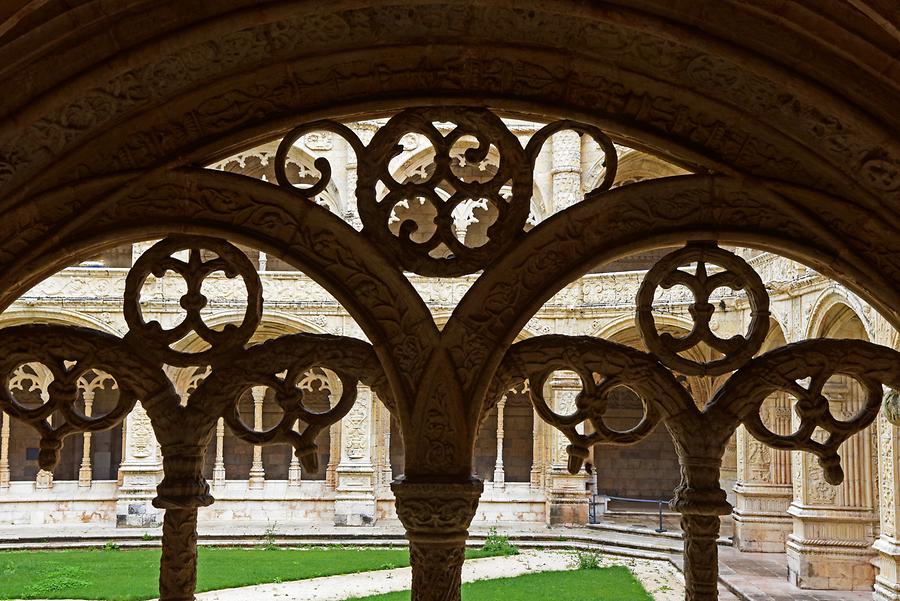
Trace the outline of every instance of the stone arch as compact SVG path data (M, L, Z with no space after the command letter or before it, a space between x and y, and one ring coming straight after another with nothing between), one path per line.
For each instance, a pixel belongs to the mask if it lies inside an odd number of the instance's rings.
M19 308L13 307L0 314L0 326L5 327L31 323L49 323L63 325L75 325L98 330L112 335L122 335L119 331L110 324L81 312L68 309L50 310L31 308Z
M274 183L276 179L274 165L278 144L277 140L247 150L206 166L209 168L238 174ZM286 162L286 170L289 181L294 184L313 185L318 177L318 169L314 166L315 158L305 149L294 145L289 149ZM343 216L346 211L346 203L336 185L332 180L316 199L316 203L327 208L336 215Z
M183 192L189 164L200 165L290 128L296 119L390 112L401 98L428 105L455 102L491 106L511 114L583 118L691 168L735 178L687 176L633 193L606 196L622 230L577 209L532 235L486 274L477 299L463 303L442 340L400 280L401 295L379 305L355 298L324 268L344 265L331 240L280 251L313 270L358 319L382 358L405 431L414 431L441 384L429 381L421 391L410 383L458 366L459 380L445 396L461 401L468 415L454 424L461 439L470 435L499 359L522 325L559 285L583 271L585 260L688 239L743 242L804 259L871 300L895 325L900 323L900 277L894 249L900 179L895 86L888 68L895 46L882 11L867 2L860 14L842 5L783 12L778 1L749 7L704 0L693 11L678 11L662 0L615 6L568 1L468 4L406 0L332 5L201 0L187 9L184 3L164 2L140 12L136 3L85 2L61 15L57 5L10 28L1 72L9 90L2 103L9 118L0 128L2 209L16 235L0 246L7 304L27 281L58 264L67 253L99 248L117 236L124 240L176 231L222 235L279 248L277 241L297 233L248 219L193 221L138 201L90 227L84 224L111 207L87 208L89 202L121 186L141 196L140 174L157 168L169 186L159 197ZM715 554L714 536L697 537L688 572L704 552ZM451 476L464 477L465 463L453 455L440 466ZM487 315L475 303L501 298L506 304L498 316ZM503 278L530 268L541 270L530 285ZM394 328L382 311L399 304L405 327ZM419 346L395 333L440 352L424 366ZM647 194L651 201L628 213L633 195ZM715 586L715 572L704 566L702 587ZM709 532L710 519L690 519L697 531ZM540 252L540 245L563 247L559 257ZM391 289L392 282L366 280L366 285ZM647 221L669 221L669 229L655 229ZM646 232L642 238L623 231L630 225ZM486 332L485 340L468 343L478 330ZM256 188L267 201L279 194ZM186 191L207 194L203 185Z
M228 428L224 426L220 439L218 432L206 447L204 473L207 480L214 481L218 443L223 445L222 457L225 480L246 480L250 477L253 464L253 446L234 435ZM299 333L322 334L327 332L310 320L267 309L249 344L256 344L282 336ZM319 469L314 473L305 473L304 478L311 480L325 480L333 483L333 472L341 453L341 425L339 421L321 433L317 441L319 448ZM259 453L267 479L286 480L293 460L293 449L288 445L261 446ZM189 385L197 386L196 368L174 368L168 367L167 371L178 393L184 396ZM204 321L208 326L215 329L226 324L240 322L244 317L243 312L230 309L217 312ZM279 418L275 410L272 392L267 390L263 402L263 423L265 428L271 427L271 422ZM204 348L200 338L194 334L172 346L175 350L186 352L196 352ZM253 397L248 392L238 405L244 422L253 425ZM317 396L311 400L313 410L324 411L329 408L328 400ZM340 382L333 373L325 373L324 377L331 391L339 390Z
M0 314L0 328L35 323L43 323L84 327L119 336L119 332L110 324L79 311L68 309L49 310L23 307L10 309ZM38 471L36 450L38 446L39 436L30 426L5 416L9 422L9 466L11 480L34 481ZM115 474L122 459L123 426L119 425L107 431L93 433L89 456L92 469L91 480L116 480ZM63 444L60 461L54 473L55 479L77 481L81 479L79 473L84 462L84 436L69 436ZM93 398L98 410L106 410L116 394L104 388ZM46 485L46 481L38 485Z
M441 96L449 93L516 106L594 115L651 144L661 144L691 159L813 182L820 171L830 181L854 178L875 194L894 189L896 181L876 177L877 167L894 161L893 149L884 148L888 160L862 157L841 165L853 148L877 148L883 140L875 119L886 119L888 77L875 68L886 55L871 45L857 55L835 54L840 40L857 48L859 40L853 28L879 37L879 27L852 14L829 15L837 25L826 33L804 21L811 16L781 15L771 6L772 19L785 32L797 27L810 33L807 42L822 50L799 64L788 36L754 35L756 28L771 27L764 15L740 11L751 30L739 37L730 26L738 16L710 3L705 24L712 35L700 36L691 20L656 1L641 8L586 8L560 0L549 7L533 1L511 10L491 2L461 11L452 3L422 6L411 0L389 10L379 4L338 12L316 7L251 9L245 0L232 0L227 7L216 5L187 14L168 4L151 11L143 23L157 23L158 29L147 28L138 36L123 33L130 19L116 10L104 15L92 7L81 8L79 22L103 28L110 37L144 44L124 58L110 60L102 75L85 68L77 79L63 66L73 62L50 54L55 42L66 38L71 49L89 27L71 27L69 20L51 20L45 28L25 30L17 45L46 46L30 56L29 65L42 75L26 87L11 79L9 105L23 112L12 120L26 140L30 135L27 125L86 96L115 75L134 80L145 102L135 103L132 97L111 102L107 116L89 125L105 129L114 118L141 152L129 152L113 163L114 148L105 149L97 158L115 169L125 160L133 166L152 163L161 151L179 155L187 145L208 154L210 147L224 147L222 136L238 127L256 132L276 130L294 115L340 101L358 111L363 97L371 110L386 106L388 98ZM220 54L237 43L229 33L242 33L241 51L209 62L217 67L192 74L178 68L186 55L217 39ZM5 145L10 184L42 169L30 148L16 141ZM163 149L141 148L149 128L164 129L180 134ZM478 52L463 52L452 24L466 23L467 31L478 32ZM77 65L90 65L108 58L122 48L98 43ZM626 99L642 97L655 106L677 105L675 111L636 111ZM63 146L70 149L96 131L83 127L63 136ZM794 81L793 102L778 107L778 83ZM814 128L813 107L824 108L830 128ZM440 69L471 73L463 89ZM169 73L178 73L149 91L140 87ZM152 103L169 104L169 111L155 115L146 109ZM357 56L366 56L370 69L350 69ZM309 59L327 46L331 50L328 61ZM42 99L41 94L68 78L69 84ZM364 36L349 26L350 21L367 22ZM196 109L194 128L178 127ZM790 76L790 68L801 68L810 81ZM431 39L430 52L423 56L418 40ZM730 149L728 141L741 134L750 138ZM823 143L841 132L845 145ZM81 173L95 172L97 163L84 163ZM690 135L699 126L715 136ZM93 139L98 149L111 143L102 137ZM380 76L374 86L371 69L378 65ZM82 160L74 155L60 171ZM315 31L328 22L330 35ZM611 47L618 50L613 65L609 60ZM676 122L696 124L683 130ZM289 40L305 40L302 49Z
M802 454L795 453L795 479L799 480L791 510L794 521L794 530L787 547L790 580L803 588L818 588L845 589L870 586L876 577L871 562L874 552L869 549L875 539L879 520L879 473L877 465L877 426L872 425L842 444L839 450L846 476L839 486L824 485L821 469ZM828 338L870 340L869 327L861 311L861 303L833 288L822 293L814 305L807 324L807 337L812 338ZM861 382L848 375L833 375L824 385L823 393L829 400L830 412L839 419L847 420L860 411L866 394ZM813 525L819 533L813 538L806 534ZM851 553L845 550L854 544L855 548Z
M807 338L839 338L844 336L833 335L835 331L848 320L854 320L858 322L860 330L850 337L857 339L872 340L872 326L864 316L863 305L858 299L832 288L821 293L812 306L805 330Z
M614 186L619 186L649 179L682 175L690 172L676 165L651 154L632 149L626 149L618 159L618 164ZM604 159L601 158L593 163L588 173L592 174L585 188L589 190L596 188L602 181L605 174Z

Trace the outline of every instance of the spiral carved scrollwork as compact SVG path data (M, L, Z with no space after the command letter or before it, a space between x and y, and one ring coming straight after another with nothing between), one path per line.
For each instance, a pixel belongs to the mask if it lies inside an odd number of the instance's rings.
M358 381L368 385L382 398L390 398L386 381L371 346L359 340L336 336L304 334L295 334L278 338L249 348L226 367L216 370L201 383L189 402L201 407L215 407L217 412L223 412L225 420L236 436L254 445L290 443L307 471L316 471L318 458L315 440L319 433L345 416L356 401ZM264 386L275 391L275 401L283 411L278 423L264 431L257 431L245 424L238 411L238 400L253 386ZM304 405L305 392L299 385L306 374L315 367L325 367L336 374L342 385L341 397L332 408L322 413L313 412ZM298 421L307 425L301 432L295 431L294 426Z
M0 391L0 409L32 426L41 436L39 462L41 469L52 470L58 461L60 449L66 436L81 432L94 432L112 428L121 423L139 398L150 413L158 411L167 404L177 404L175 392L162 369L144 362L120 339L108 334L78 327L36 324L11 327L0 330L0 373L6 374L5 384ZM78 379L91 370L101 370L114 378L119 390L116 406L101 416L87 416L78 409L79 392ZM23 406L10 391L10 377L18 366L32 362L43 364L52 375L46 402L36 407ZM52 414L58 417L52 425L49 419Z
M165 239L152 247L140 257L129 272L125 290L124 315L130 331L126 337L144 352L151 354L156 361L178 366L199 365L213 363L230 353L243 347L257 329L262 315L262 293L260 279L253 265L243 252L227 242L212 238L175 236ZM201 313L209 301L201 292L204 280L218 270L230 278L241 276L247 289L247 305L243 322L237 326L228 323L222 330L214 330L204 323ZM156 321L145 322L141 313L140 298L141 289L150 275L160 278L170 271L184 278L187 289L179 301L186 314L184 320L171 329L165 329ZM196 353L179 352L172 349L171 345L181 340L192 332L209 346L206 350ZM203 251L215 254L215 258L203 258ZM173 255L188 252L187 261Z
M710 243L695 243L665 256L647 273L637 295L637 322L644 344L667 367L688 375L721 375L738 368L760 350L768 332L769 322L769 300L763 283L758 274L741 258ZM688 308L694 323L692 331L684 338L677 338L670 334L658 332L653 315L654 294L658 288L669 288L682 284L694 294L694 303ZM711 331L711 319L716 308L710 301L710 295L719 287L726 287L734 291L745 290L751 307L751 319L748 336L737 335L726 340L718 337ZM684 358L679 354L695 347L702 342L725 356L703 363ZM712 263L724 269L710 274L708 268ZM695 263L695 273L691 274L681 268Z
M793 344L768 352L745 365L720 388L710 405L710 411L728 411L738 416L750 434L765 444L778 449L807 451L817 455L826 481L837 485L844 479L837 448L851 436L872 424L882 404L883 387L900 388L900 354L891 349L862 341L850 340L812 340ZM831 412L828 399L823 392L826 382L836 374L854 378L865 389L865 401L859 412L847 420L838 419ZM781 435L773 432L764 424L758 409L767 397L780 390L797 399L794 410L799 419L798 427L791 435ZM813 436L817 430L825 433L824 440L818 440Z
M532 338L513 345L507 354L501 367L491 396L497 398L510 388L528 379L531 399L537 413L544 421L560 430L568 439L569 471L574 474L580 470L591 446L601 443L620 444L633 444L647 436L666 416L680 411L691 404L690 396L672 375L649 355L626 346L593 338L549 335ZM618 431L608 427L604 421L609 393L620 387L628 387L643 400L644 414L640 421L627 431ZM575 400L575 411L567 416L552 410L544 397L544 385L555 370L570 370L578 374L583 388ZM580 433L577 427L586 422L590 423L593 431L589 434Z
M492 383L482 417L510 387L528 379L532 402L538 415L568 438L569 471L576 474L594 444L628 444L640 441L661 421L666 424L678 452L682 479L671 505L681 514L685 540L685 581L688 600L711 600L717 599L717 541L720 516L732 511L720 484L720 468L727 441L742 422L759 441L779 449L808 451L818 456L828 483L837 484L844 480L838 450L841 444L873 422L882 403L883 387L900 388L900 352L866 342L847 340L814 340L789 345L754 358L767 335L769 298L760 278L742 258L709 242L693 243L664 257L647 273L637 296L637 323L649 353L589 337L539 336L511 345ZM677 285L685 285L695 297L688 310L695 323L691 332L681 339L658 331L653 315L655 291ZM711 318L716 309L710 299L715 290L722 287L746 294L752 311L749 332L725 340L712 334ZM607 394L617 386L628 386L644 401L644 417L628 432L615 432L603 423ZM856 379L866 391L865 403L858 414L842 421L831 414L823 389L829 378L838 374ZM791 435L776 435L763 424L759 411L766 398L779 390L797 398L798 429ZM576 398L574 411L566 416L550 408L542 391L550 373L559 370L575 371L583 388ZM702 411L672 372L693 376L722 375L734 371ZM723 356L705 362L689 360L680 354L702 343ZM577 429L586 422L594 428L588 435ZM893 411L897 404L889 394L885 405ZM684 269L695 265L693 273Z
M357 382L368 384L384 399L391 399L385 378L371 344L343 337L298 334L247 347L261 320L263 302L260 278L245 253L224 240L195 236L175 236L158 242L139 258L125 279L124 314L130 331L122 339L101 332L70 326L32 325L0 329L0 373L6 373L5 387L0 392L0 409L36 428L41 436L40 467L49 471L55 467L64 438L74 433L109 429L122 422L139 399L149 416L162 450L164 475L152 504L165 509L160 584L162 601L192 600L196 574L196 509L214 502L203 474L204 452L218 419L223 416L238 436L256 445L289 443L308 470L316 469L316 435L343 417L355 403ZM203 319L202 312L209 300L202 293L204 281L214 272L243 279L247 292L247 305L242 323L213 330ZM161 278L171 271L184 279L186 291L179 300L186 317L169 330L154 321L146 322L141 311L141 291L150 276ZM273 388L284 415L280 423L268 431L254 432L241 421L236 407L241 396L254 385ZM119 391L117 406L102 416L88 416L77 409L79 379L91 371L101 371L113 378ZM304 407L304 392L297 384L313 366L333 370L344 385L340 401L325 413L315 413ZM38 406L25 406L13 396L10 385L18 367L40 363L52 374L46 401ZM162 368L165 364L183 367L205 367L210 375L188 395L184 405ZM172 348L193 332L206 347L194 354ZM301 433L293 430L298 421L308 424Z
M603 180L590 194L609 190L615 177L617 162L615 147L609 137L596 127L571 121L554 122L539 130L524 147L501 119L487 109L456 107L409 108L392 117L365 146L348 126L332 121L319 121L303 125L290 132L281 142L276 154L276 177L279 184L309 201L326 188L331 176L331 165L322 157L313 163L320 174L318 182L306 188L295 187L287 178L287 160L291 147L304 134L315 131L329 131L345 139L357 156L357 205L365 234L376 240L403 269L423 275L451 277L472 273L484 268L524 234L533 190L533 168L541 148L550 136L562 130L570 130L594 138L605 154L606 165ZM389 162L402 151L401 139L409 133L422 134L434 148L433 171L422 180L397 181L389 171ZM453 213L462 203L478 201L497 215L487 230L487 240L482 246L469 246L459 239L454 229ZM432 223L424 223L411 218L402 220L396 233L389 228L392 212L399 203L415 201L431 207ZM478 164L486 160L492 149L500 156L496 172L487 177L473 179L460 176L456 169L457 163ZM423 240L414 240L414 234L427 228L435 230ZM437 123L448 123L453 126L447 134L438 130ZM451 191L446 198L438 193L438 187Z

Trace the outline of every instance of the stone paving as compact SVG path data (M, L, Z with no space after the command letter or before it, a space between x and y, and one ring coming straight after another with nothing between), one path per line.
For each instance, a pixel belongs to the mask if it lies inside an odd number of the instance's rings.
M787 581L787 555L781 554L743 553L733 549L720 549L720 579L733 589L738 591L741 599L745 601L872 601L872 591L818 591L798 589Z

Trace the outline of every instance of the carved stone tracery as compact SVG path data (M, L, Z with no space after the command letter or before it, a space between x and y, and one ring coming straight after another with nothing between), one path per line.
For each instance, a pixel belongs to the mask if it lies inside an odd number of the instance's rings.
M296 334L248 346L262 313L261 284L253 265L238 248L218 238L177 235L156 244L138 259L127 278L124 309L129 331L123 339L82 329L53 326L19 326L0 331L0 370L10 374L23 363L42 362L54 374L45 404L35 408L21 406L7 390L0 392L0 408L41 432L41 466L50 469L67 434L113 427L140 401L161 444L164 476L153 504L166 510L160 588L162 601L191 600L196 578L196 509L214 501L202 472L205 450L221 420L251 445L290 444L305 470L316 469L316 435L349 414L347 450L353 459L354 428L365 409L354 408L359 383L370 387L399 420L406 454L406 476L393 484L398 514L409 536L415 600L458 600L465 538L483 486L471 477L472 449L479 422L510 387L526 384L537 414L566 436L567 471L577 474L596 443L631 444L665 423L676 445L683 477L673 502L685 531L685 576L689 601L712 601L717 595L716 541L720 516L731 510L719 485L721 462L732 434L742 422L752 436L773 447L815 453L830 485L843 479L837 447L876 418L882 385L900 387L898 353L856 340L797 343L752 359L761 346L768 326L768 297L759 277L744 259L707 241L709 231L727 230L737 235L758 225L752 241L774 241L797 234L809 255L836 273L852 274L858 287L889 281L890 273L866 262L865 242L835 236L841 229L806 213L800 200L830 202L824 195L715 176L689 176L673 182L633 184L607 193L615 176L617 155L610 139L595 127L569 121L552 122L523 145L497 116L485 109L449 107L403 110L364 143L350 126L321 120L297 127L283 139L274 158L277 187L237 176L187 167L142 176L47 236L5 275L21 288L89 234L113 238L142 227L150 235L171 230L233 232L297 263L348 307L372 343L338 336ZM510 346L509 341L538 307L591 262L646 245L674 241L690 243L662 259L647 275L638 292L637 324L649 353L591 337L539 336ZM551 135L565 131L567 146L587 133L605 152L604 177L583 201L526 232L535 159ZM287 154L300 138L310 147L332 144L336 134L355 152L356 201L363 228L359 233L314 202L331 179L330 163L318 159L319 181L298 187L287 175ZM484 271L465 294L450 321L440 331L403 271L446 277ZM216 270L245 282L247 307L241 324L214 328L203 321L203 281ZM140 291L150 276L163 277L169 271L185 279L184 320L170 330L141 316ZM653 316L655 290L680 284L691 290L694 328L684 339L657 332ZM103 369L119 384L119 405L101 418L72 410L77 394L75 381L86 369ZM725 339L715 336L713 290L722 286L746 293L753 312L748 334ZM411 131L427 139L435 149L434 169L423 177L398 183L386 168ZM855 377L868 389L864 407L849 419L835 419L823 394L823 383L836 372ZM761 404L776 391L798 398L799 431L789 435L769 431L758 416ZM454 228L455 210L476 202L497 212L484 246L468 247ZM283 418L269 429L244 423L236 406L243 395L256 388L272 389ZM629 387L643 400L644 417L628 431L617 431L603 421L611 391ZM339 400L325 412L313 412L303 403L315 369L329 369L340 383ZM454 173L455 144L466 136L477 140L461 154L466 163L481 163L495 145L499 158L495 172L469 180ZM675 375L722 375L734 371L707 404L696 403ZM192 392L180 399L162 369L163 364L210 370ZM396 233L389 227L394 206L415 201L433 207L432 230L423 235L425 224L402 219ZM552 371L574 371L582 389L548 403L543 388ZM192 332L207 346L191 354L171 347ZM681 354L702 343L714 349L708 360L687 359ZM572 191L574 164L557 172L559 186ZM864 222L870 214L856 206L850 216ZM440 183L454 188L449 198L436 193ZM433 125L437 121L453 122L446 135ZM62 424L46 422L54 410L63 414Z

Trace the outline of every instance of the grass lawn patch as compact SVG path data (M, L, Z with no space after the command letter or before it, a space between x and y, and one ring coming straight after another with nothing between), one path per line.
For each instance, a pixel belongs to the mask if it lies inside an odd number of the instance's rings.
M158 597L159 549L118 550L112 547L80 550L40 551L0 551L0 599L94 599L114 601L134 601ZM282 582L342 574L404 567L409 565L408 549L330 548L295 549L227 548L199 547L197 592L267 583ZM479 550L472 550L466 553L469 558L486 557L494 554Z
M606 568L529 574L518 577L478 581L464 584L462 588L462 601L533 601L537 599L546 599L556 601L654 601L626 567L616 566ZM410 591L404 591L361 598L355 601L410 601Z

